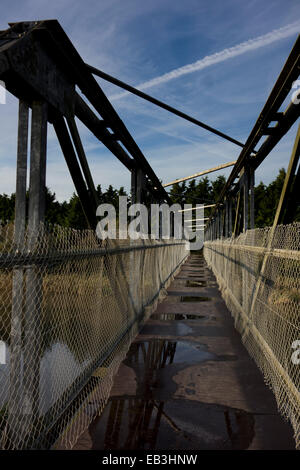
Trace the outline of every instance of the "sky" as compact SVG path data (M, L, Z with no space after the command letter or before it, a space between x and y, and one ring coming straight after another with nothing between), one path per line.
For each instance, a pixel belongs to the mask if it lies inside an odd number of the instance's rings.
M240 141L245 142L280 72L300 30L300 0L209 0L149 0L145 2L138 0L50 0L1 0L1 12L0 29L6 29L8 22L32 20L57 19L79 52L84 61L182 111ZM240 148L117 87L98 78L99 83L158 176L165 183L237 159L240 152ZM14 96L8 95L6 104L0 104L0 192L9 194L15 191L17 117L18 103ZM95 182L104 190L109 186L130 188L130 175L127 169L79 123L80 132ZM51 125L48 126L47 185L60 201L69 199L75 189ZM298 124L297 122L256 172L256 183L263 182L268 185L277 175L281 167L287 168ZM230 168L211 175L212 180L219 174L230 175Z

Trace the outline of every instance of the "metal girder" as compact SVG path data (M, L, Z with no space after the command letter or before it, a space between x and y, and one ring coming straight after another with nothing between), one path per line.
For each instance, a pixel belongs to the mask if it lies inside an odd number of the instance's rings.
M75 114L86 127L116 156L124 165L127 169L131 171L135 166L135 161L124 150L118 143L111 139L109 131L103 126L102 121L96 115L89 107L85 101L77 94L75 102Z
M94 202L98 208L99 203L97 194L93 179L90 171L84 150L80 137L74 117L67 118L68 127L70 131L76 150L81 166L85 179L87 185L90 192L90 194L94 201Z
M57 112L69 118L75 115L75 105L79 114L78 96L75 91L75 85L77 85L102 118L102 120L97 117L97 133L93 123L94 133L99 139L102 126L102 131L100 140L128 167L140 168L146 177L151 181L154 194L157 199L170 201L169 197L152 168L93 76L88 70L84 62L59 24L55 19L46 21L12 23L11 28L0 33L0 78L4 80L7 88L10 92L30 105L33 100L42 98L49 106L48 118L50 122L56 118ZM117 140L121 142L131 156L129 157ZM106 128L112 129L112 135Z
M83 178L81 170L77 160L76 154L65 123L64 119L61 115L57 115L53 122L54 128L62 150L70 173L72 177L77 193L80 199L85 216L91 228L96 226L96 211L97 207L95 202L89 193L85 182Z
M244 147L244 144L220 131L192 117L157 99L117 79L94 67L90 65L86 64L86 66L90 72L109 82L126 90L162 108L198 126L203 128L208 131L215 134L232 143L241 147Z
M263 143L255 156L249 159L249 165L254 169L256 169L281 139L288 131L291 127L297 120L300 114L300 106L292 103L290 103L283 115L282 119L278 123L274 128L275 132L268 137Z
M286 62L253 128L223 189L217 202L217 206L222 202L225 196L231 189L237 176L246 164L254 169L258 167L279 141L296 121L299 117L300 113L300 106L292 103L288 106L284 113L279 112L280 107L291 90L293 82L298 78L300 66L300 37L299 35ZM263 135L269 132L269 124L273 121L277 121L277 125L273 128L272 132L263 143L255 155L252 155L255 147ZM210 217L213 218L215 214L215 209Z
M285 211L287 207L288 199L289 198L294 181L295 174L298 164L300 156L300 127L299 125L295 140L289 164L283 186L281 194L274 219L273 225L276 225L284 220Z
M42 99L54 108L65 115L72 114L73 109L75 86L74 80L70 80L65 71L57 62L54 55L49 52L40 42L35 39L33 32L42 22L26 22L24 23L13 23L11 29L4 32L0 36L0 77L5 81L6 87L11 93L30 104L33 100Z
M144 174L153 181L157 190L157 196L163 200L170 201L169 197L150 165L131 135L111 104L93 76L88 70L84 62L59 24L56 20L43 21L43 28L36 29L35 33L41 41L46 41L55 51L56 55L59 55L62 62L75 81L76 84L94 107L99 114L112 130L114 134L119 136L119 139L136 162L136 166L142 169Z

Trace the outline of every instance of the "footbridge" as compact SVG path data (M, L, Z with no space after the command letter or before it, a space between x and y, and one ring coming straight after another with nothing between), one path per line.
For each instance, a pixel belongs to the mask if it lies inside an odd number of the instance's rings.
M0 439L1 449L144 448L155 449L300 448L300 330L299 314L300 244L300 223L296 221L299 198L300 128L290 150L291 156L272 227L255 228L254 172L298 121L300 108L299 99L291 87L298 80L300 43L298 38L246 142L242 143L205 123L182 112L85 63L58 22L48 20L9 24L9 29L0 32L0 79L19 102L15 208L15 223L2 222L0 232ZM204 217L204 244L200 251L191 252L188 237L174 238L174 217L170 214L171 237L163 239L161 223L156 238L99 240L96 233L98 200L92 174L80 135L78 122L86 127L128 170L131 176L131 203L170 203L167 183L163 184L96 80L96 75L185 120L235 144L238 150L235 160L226 164L233 168L209 215ZM45 187L47 164L47 129L53 127L90 229L78 230L45 224ZM196 168L193 178L221 168L217 166L210 170ZM190 218L195 219L195 207L205 201L197 201ZM25 178L29 172L29 189Z

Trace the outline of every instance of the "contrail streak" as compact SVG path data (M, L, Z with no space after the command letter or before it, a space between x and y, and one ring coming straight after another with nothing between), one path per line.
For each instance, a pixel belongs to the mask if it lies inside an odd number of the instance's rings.
M169 72L138 85L136 88L140 90L144 90L180 77L206 68L212 65L219 63L246 53L246 52L255 50L263 47L298 33L300 28L300 22L297 21L258 37L248 40L237 45L207 56L193 63L180 67ZM116 100L128 95L130 93L126 91L109 97L110 100Z

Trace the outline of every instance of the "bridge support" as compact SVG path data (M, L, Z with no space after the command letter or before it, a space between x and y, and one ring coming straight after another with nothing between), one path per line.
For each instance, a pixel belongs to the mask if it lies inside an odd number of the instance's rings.
M35 431L34 427L39 415L40 362L41 352L41 329L40 325L42 300L42 278L35 266L27 266L25 270L25 293L23 289L24 283L24 276L23 269L14 270L13 287L13 302L11 324L12 342L10 376L10 390L14 391L14 398L8 411L8 446L11 447L19 437L14 432L15 427L20 430L20 424L15 421L17 415L21 422L22 436L34 435ZM21 101L19 108L19 122L17 172L16 207L15 218L15 241L18 251L25 253L34 251L37 245L40 227L40 223L44 221L45 211L46 148L47 132L47 105L43 102L32 102L32 105L29 202L27 239L24 240L26 215L26 180L27 158L28 118L28 107ZM22 338L23 304L25 309L24 320L23 359L23 368L22 364Z
M42 278L41 273L33 266L26 269L26 294L25 317L24 343L24 411L26 418L24 421L28 434L34 434L34 430L35 423L39 416L40 359L41 355L41 319L42 297L43 293L42 288ZM44 222L45 214L46 151L47 139L47 105L43 102L34 102L32 106L30 165L29 202L28 229L29 238L27 247L29 252L33 252L38 242L38 233L40 228L40 224Z
M23 296L24 268L15 268L13 272L12 299L11 322L10 351L10 389L11 405L8 410L8 423L7 436L9 441L8 446L11 442L15 442L18 437L13 430L18 429L20 425L20 418L23 414L22 381L22 316L23 307L22 302ZM26 187L27 165L28 129L28 124L29 110L27 104L20 100L19 105L18 130L17 164L16 185L15 213L14 230L14 244L17 252L24 252L25 221L26 217Z
M250 206L250 229L254 229L255 227L255 196L254 192L255 188L255 172L254 168L250 168L249 172L249 176L250 180L249 179L250 191L250 202L249 200Z

